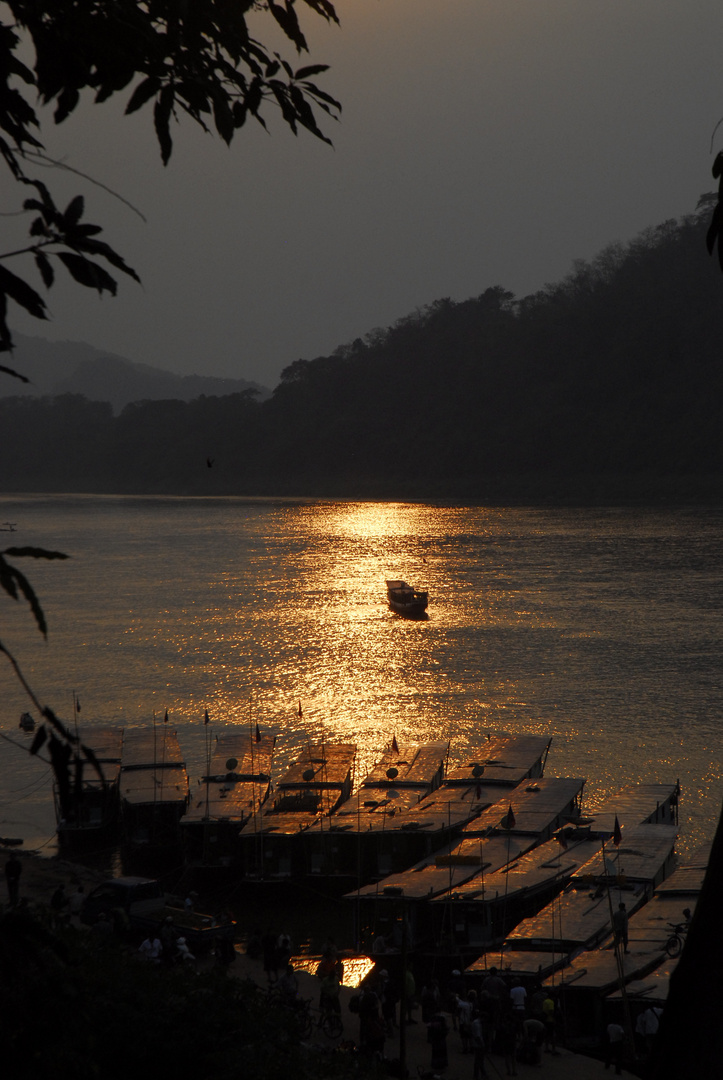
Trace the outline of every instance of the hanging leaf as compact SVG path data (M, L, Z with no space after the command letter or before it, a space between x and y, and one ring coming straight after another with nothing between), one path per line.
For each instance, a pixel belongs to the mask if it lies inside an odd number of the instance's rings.
M298 69L295 73L294 78L297 80L302 80L323 72L329 70L329 66L324 64L318 64L316 65L311 65Z
M21 548L15 547L11 547L4 550L3 554L7 555L14 558L21 557L26 557L39 558L48 560L65 559L71 557L64 553L36 547L26 546Z
M160 145L163 164L167 164L172 152L172 142L169 125L174 101L174 92L172 87L164 86L154 107L154 123L157 137Z
M83 215L85 203L82 195L78 195L72 199L65 211L63 216L65 228L71 228L78 224Z
M38 250L35 254L35 261L44 283L47 288L52 287L54 280L54 272L51 263L45 254Z
M141 81L132 94L127 104L125 111L126 114L131 114L139 109L158 93L161 85L160 80L154 77L150 77Z
M79 740L56 715L47 705L42 709L42 714L68 743L73 744L77 744Z
M66 252L59 252L58 256L76 282L90 288L95 288L100 294L105 290L116 296L117 288L117 283L104 269L97 264L79 255Z
M30 314L39 319L46 319L46 305L38 293L28 285L25 281L2 266L0 266L0 291L12 299Z

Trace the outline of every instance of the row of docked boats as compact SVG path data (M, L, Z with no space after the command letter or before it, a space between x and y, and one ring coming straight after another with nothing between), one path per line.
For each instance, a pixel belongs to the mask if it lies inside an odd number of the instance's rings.
M530 983L542 982L565 995L569 1035L592 1030L611 1001L622 1008L628 997L661 1003L676 959L668 954L671 929L694 909L707 862L707 850L676 867L678 784L640 784L622 789L591 814L585 810L585 779L545 775L551 739L535 735L496 735L453 767L449 765L449 744L444 739L415 746L391 741L361 783L354 785L355 745L322 741L303 745L272 786L276 738L253 730L226 729L208 739L207 766L191 797L185 762L175 733L165 724L150 731L89 729L85 740L96 763L59 812L58 833L67 844L120 820L123 841L130 852L170 853L198 874L228 874L252 887L294 881L343 897L355 922L355 938L369 954L386 950L385 966L409 952L461 968L470 980L482 980L492 966ZM614 915L625 904L630 950L613 947Z
M165 724L146 730L89 728L79 746L74 783L55 795L59 835L65 844L96 837L119 821L124 842L133 849L180 849L191 867L234 869L251 878L270 880L306 877L332 879L339 885L375 880L429 854L493 803L502 789L512 788L523 779L542 776L550 740L535 736L501 736L489 741L476 758L448 771L449 742L441 740L421 745L399 745L394 737L352 796L356 747L349 743L307 742L271 789L275 737L251 730L226 729L209 741L206 771L191 797L186 765L176 733Z

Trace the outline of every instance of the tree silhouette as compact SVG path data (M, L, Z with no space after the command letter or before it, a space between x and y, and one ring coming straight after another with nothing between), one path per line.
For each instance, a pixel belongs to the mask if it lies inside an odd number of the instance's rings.
M0 260L30 256L45 288L53 286L56 266L61 265L81 286L115 294L118 285L112 271L119 271L139 281L138 275L109 244L98 238L102 227L83 221L84 199L77 194L64 209L58 207L49 187L34 175L33 168L47 163L41 138L40 119L30 98L54 107L54 121L61 124L76 109L85 93L98 105L127 90L126 115L153 104L153 123L164 165L172 154L171 122L185 116L207 131L213 128L227 144L250 117L266 127L264 115L272 104L295 135L301 128L329 143L316 120L318 110L332 117L340 111L339 103L310 80L327 69L321 63L296 68L251 35L248 14L268 15L298 54L309 50L292 0L115 0L56 0L51 4L32 0L9 0L4 5L13 21L0 21L0 154L13 179L28 193L21 210L32 216L26 244L0 255ZM32 284L0 263L0 353L14 347L6 313L9 299L39 320L46 318L46 302ZM339 22L331 0L300 0L309 10L329 21ZM4 364L0 370L27 382L25 376Z
M302 128L328 143L316 120L316 110L334 117L340 104L310 80L328 68L320 64L296 68L251 35L248 14L269 16L298 55L309 50L293 0L86 0L80 3L69 0L5 0L0 16L0 155L24 199L20 212L30 216L27 243L0 254L0 352L12 351L13 342L8 320L9 300L37 319L46 319L46 303L34 285L2 263L29 256L46 290L54 285L56 266L62 266L79 285L115 295L118 286L112 270L141 281L138 275L110 245L100 238L102 227L84 221L84 196L75 195L64 209L59 208L49 186L34 175L35 168L49 164L42 144L40 119L33 102L54 106L54 120L58 125L74 112L85 93L98 105L127 90L126 115L153 104L153 125L164 165L172 155L171 122L185 115L207 132L212 128L227 144L250 117L265 126L264 114L272 103L294 135ZM0 640L0 651L6 655L23 687L44 720L30 751L36 754L46 742L61 799L70 797L73 761L77 786L87 761L103 776L92 754L33 692L12 654ZM0 587L10 598L27 600L40 631L47 636L46 618L32 586L12 560L20 558L65 559L64 553L27 547L0 552ZM328 21L339 22L331 0L300 0L310 11ZM2 364L0 371L28 383L26 375Z

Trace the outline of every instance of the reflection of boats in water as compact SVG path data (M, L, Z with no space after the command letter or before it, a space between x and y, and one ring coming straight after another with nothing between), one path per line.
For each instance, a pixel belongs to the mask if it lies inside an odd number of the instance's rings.
M424 591L418 591L403 580L386 580L388 602L391 610L407 617L421 617L425 612L428 605L428 593Z

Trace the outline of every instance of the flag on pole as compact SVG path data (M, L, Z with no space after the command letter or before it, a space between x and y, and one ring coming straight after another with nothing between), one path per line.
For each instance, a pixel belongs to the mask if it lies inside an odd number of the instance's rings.
M168 714L168 710L166 708L164 716L164 723L167 723L169 718Z
M476 798L477 800L481 799L482 795L482 788L480 783L477 783L476 788Z
M510 803L507 818L507 822L506 829L513 829L516 824L516 820L512 806Z
M299 699L298 710L298 716L301 718L303 716L302 709L301 701Z
M208 710L206 708L204 716L204 725L208 725L210 721Z
M617 815L616 814L615 818L613 834L613 842L616 847L619 847L622 839L621 830Z
M76 712L79 713L81 712L81 705L79 699L80 698L76 698Z
M568 849L568 844L567 840L562 832L556 834L555 838L564 851Z
M260 724L256 723L255 734L255 740L258 744L261 740L261 735L259 725Z
M398 744L396 738L396 736L393 736L392 743L392 748L393 752L398 754L399 753L399 749Z

